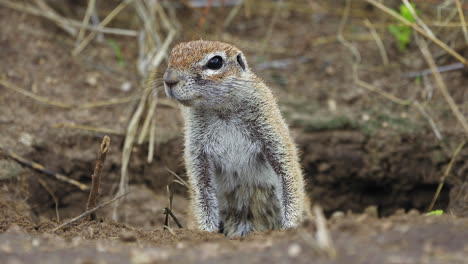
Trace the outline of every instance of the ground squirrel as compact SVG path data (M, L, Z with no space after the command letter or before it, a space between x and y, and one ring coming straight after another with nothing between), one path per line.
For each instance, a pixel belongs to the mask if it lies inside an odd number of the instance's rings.
M300 223L305 211L305 203L304 182L295 145L279 110L276 101L269 88L249 68L242 52L237 48L229 44L219 42L198 40L178 44L171 52L168 67L163 78L166 94L181 103L185 129L185 161L191 188L192 209L199 228L203 230L223 232L228 237L244 236L253 231L294 227Z

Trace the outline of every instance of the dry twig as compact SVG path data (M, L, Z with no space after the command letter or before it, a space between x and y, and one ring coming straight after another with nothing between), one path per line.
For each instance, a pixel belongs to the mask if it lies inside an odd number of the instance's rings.
M85 191L89 190L89 186L87 186L87 185L70 178L66 176L50 170L46 168L42 165L38 163L31 161L30 161L23 157L11 151L5 150L0 147L0 153L2 153L8 157L12 159L25 166L35 170L46 175L53 177L58 180L67 183L76 187L83 191Z
M180 184L188 188L189 188L189 184L183 179L173 171L166 167L166 170L170 173L175 177L177 178L179 182L178 183L180 182Z
M22 12L32 15L46 18L56 23L76 28L82 27L82 23L78 21L69 18L65 18L57 14L53 15L49 13L42 11L32 5L6 0L0 0L0 5ZM85 29L102 33L111 34L134 37L137 36L137 32L134 30L101 27L90 25L86 25Z
M389 63L389 61L385 47L380 37L372 23L367 19L363 21L365 22L364 23L368 28L370 30L371 34L375 41L380 53L384 66L387 66Z
M28 91L17 86L3 78L0 78L0 85L1 85L7 88L15 91L21 94L39 102L49 105L61 108L68 109L74 107L70 104L66 104L58 101L54 101L49 99L45 97L36 95Z
M455 0L455 1L460 18L461 23L462 25L462 29L463 31L466 44L468 44L468 30L463 11L460 1L461 0Z
M428 212L432 211L433 208L445 183L445 180L449 175L452 169L454 163L458 155L461 151L466 143L466 141L463 141L457 148L454 152L450 161L443 175L440 180L439 184L432 200L430 204L427 209L427 213Z
M82 24L75 43L78 45L82 40L84 36L85 32L85 28L89 25L90 18L92 14L95 7L96 0L89 0L88 3L87 9L85 13L85 15L83 19Z
M106 206L127 195L130 192L127 192L114 198L109 201L103 203L92 209L88 210L80 215L58 226L51 231L55 232L79 220L95 212L105 206Z
M41 186L47 191L54 201L55 205L56 219L57 222L60 222L60 217L58 209L59 207L59 202L57 197L53 191L43 179L39 178L38 180Z
M464 116L461 112L453 99L449 93L441 74L437 71L437 67L433 57L428 48L426 42L422 39L417 41L422 53L432 72L436 82L437 86L444 97L444 98L450 107L452 112L463 128L465 132L466 136L468 136L468 125L467 121Z
M109 13L99 25L99 27L103 27L110 23L114 17L118 14L129 4L134 0L126 0L122 2ZM97 32L92 32L87 35L79 45L72 51L72 55L75 56L79 54L89 43L97 34Z
M100 146L100 151L96 163L93 175L92 176L92 182L87 204L87 211L96 206L96 205L99 194L100 185L103 166L107 155L108 150L110 146L110 137L106 135L103 138L102 142ZM95 213L91 213L89 218L93 221L96 217Z
M58 123L60 124L55 124L51 126L54 128L68 128L84 130L89 131L106 134L110 134L118 136L125 136L125 132L124 134L123 132L105 128L95 127L91 126L81 125L69 123Z
M34 1L39 8L40 8L42 12L48 14L47 16L51 18L61 28L72 36L76 36L76 29L69 26L65 23L63 23L63 18L62 20L60 15L59 15L50 7L47 4L44 0L34 0Z
M107 100L93 102L80 104L71 104L63 103L59 101L53 100L43 96L37 95L8 81L4 78L0 78L0 85L19 93L34 100L44 104L65 109L73 109L71 108L85 109L108 106L117 104L121 104L133 101L139 98L136 96L131 96L120 98L114 98Z
M358 68L360 64L361 60L361 56L359 51L353 44L346 40L343 34L344 28L347 22L349 15L351 5L349 0L347 0L342 19L341 20L337 36L337 38L345 47L349 49L349 50L353 56L352 68L354 81L357 85L362 87L370 91L377 93L381 95L387 99L395 103L403 105L409 105L413 102L410 100L404 100L397 97L391 94L379 89L368 83L360 80L358 72Z
M171 217L174 221L178 227L179 228L183 228L183 227L180 223L176 216L173 214L172 210L166 207L166 208L163 209L163 213L167 216L167 215L171 216ZM165 227L168 227L167 223L166 225L165 223Z

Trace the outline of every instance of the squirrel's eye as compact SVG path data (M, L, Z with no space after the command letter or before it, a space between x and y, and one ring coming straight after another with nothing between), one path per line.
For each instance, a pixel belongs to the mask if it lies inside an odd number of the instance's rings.
M210 59L206 65L206 66L208 69L217 70L221 68L223 64L223 60L221 56L214 56L214 57Z

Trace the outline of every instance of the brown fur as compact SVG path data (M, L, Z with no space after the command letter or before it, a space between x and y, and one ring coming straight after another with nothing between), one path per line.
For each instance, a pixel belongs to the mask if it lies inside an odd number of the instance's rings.
M232 45L220 42L214 41L210 41L199 40L193 41L180 43L174 47L171 53L169 64L173 67L179 69L188 69L193 66L193 62L199 61L208 53L215 52L220 50L224 50L228 56L233 56L240 52L240 50Z

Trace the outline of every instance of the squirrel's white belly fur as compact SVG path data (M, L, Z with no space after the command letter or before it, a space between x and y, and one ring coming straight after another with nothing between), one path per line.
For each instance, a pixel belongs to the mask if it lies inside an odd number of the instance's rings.
M214 117L207 120L207 125L205 133L206 140L204 145L205 151L215 167L215 180L217 191L217 197L220 211L229 207L240 209L248 203L253 191L256 187L262 187L273 186L277 191L275 192L281 208L281 199L282 191L280 179L271 166L266 160L262 151L261 142L253 140L247 129L242 125L242 121L236 118L223 119ZM240 184L245 185L247 193L233 201L226 201L224 194L232 192L238 188Z

